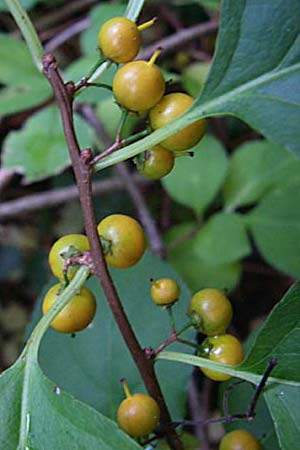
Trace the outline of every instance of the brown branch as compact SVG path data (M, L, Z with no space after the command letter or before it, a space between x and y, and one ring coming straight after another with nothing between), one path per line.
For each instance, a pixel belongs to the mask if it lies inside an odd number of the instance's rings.
M207 427L201 425L201 420L206 419L208 415L209 404L209 400L212 385L212 381L207 378L204 380L204 384L202 389L201 396L199 394L199 389L196 382L196 373L194 372L190 380L188 387L188 401L191 417L192 419L197 425L194 426L194 431L196 436L201 444L201 446L199 446L199 450L210 450L208 435L207 431Z
M14 176L15 174L14 170L6 169L0 169L0 195L2 192L10 182Z
M160 257L165 257L165 252L164 245L156 225L148 208L140 189L128 168L126 163L122 162L115 166L115 170L121 178L127 191L131 198L137 210L139 218L149 238L151 250ZM98 119L90 105L85 105L79 108L79 112L84 119L92 126L105 146L111 149L113 145L111 139L103 125Z
M79 146L74 129L73 122L72 106L74 86L70 84L65 85L59 73L55 58L51 55L44 55L44 73L51 85L60 109L65 134L78 187L86 231L89 241L95 268L95 273L101 285L115 320L137 366L139 370L149 394L156 399L160 407L161 413L161 424L171 448L175 450L182 450L182 445L177 435L169 425L170 421L170 415L155 374L154 363L152 359L147 358L136 337L132 329L108 270L105 260L97 231L97 226L95 218L92 199L91 176L91 167L81 155Z
M214 19L213 20L190 27L179 31L169 36L158 41L152 45L146 48L138 55L138 59L149 59L157 48L161 48L162 50L161 55L168 53L172 51L178 47L183 45L197 36L215 32L218 28L218 21Z
M35 28L39 30L47 28L59 22L66 22L66 19L76 13L77 14L81 12L91 8L92 6L98 2L98 0L77 0L73 1L69 1L59 9L56 9L54 12L46 14L40 18L35 21L34 24Z
M90 23L90 21L88 18L84 18L70 25L70 26L66 28L61 32L57 34L50 40L49 40L45 46L45 51L49 52L54 50L67 41L71 38L80 33L89 27Z
M41 193L27 195L21 198L0 203L0 222L9 219L38 210L58 206L70 201L77 200L79 196L77 186L71 186L63 188L45 191ZM112 191L124 189L124 182L119 177L115 176L101 181L94 182L92 186L93 194L98 195L112 192ZM137 174L132 174L135 183L144 186L151 185L151 180L143 178ZM0 178L0 192L1 190L1 176Z

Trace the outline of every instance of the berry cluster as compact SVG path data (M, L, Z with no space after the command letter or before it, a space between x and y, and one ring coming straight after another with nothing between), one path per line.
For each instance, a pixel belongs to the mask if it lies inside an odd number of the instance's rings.
M242 362L244 355L241 342L233 335L225 333L232 320L232 307L230 302L222 291L215 289L203 289L195 294L192 298L189 305L189 315L196 329L208 337L200 345L199 356L205 356L212 361L230 365L236 365ZM202 368L202 372L211 379L217 381L224 381L231 378L229 375L208 369Z
M115 214L106 217L101 221L97 227L105 256L106 262L112 266L119 268L127 268L137 263L143 255L146 247L146 242L144 232L139 223L134 219L128 216L119 214ZM50 268L54 276L55 276L61 281L49 289L44 298L42 309L44 314L48 311L69 282L73 279L81 264L87 264L84 260L89 253L89 243L86 236L79 234L71 234L62 237L55 242L52 247L49 254L49 262ZM72 333L80 331L86 328L93 320L96 310L96 300L92 293L86 288L82 287L51 323L51 327L58 331L65 333Z
M141 43L141 31L153 24L154 19L139 26L132 21L123 17L115 17L104 24L101 28L98 35L98 45L104 57L112 62L125 64L119 68L114 78L112 87L115 98L118 104L127 111L147 116L152 130L156 130L170 123L192 106L194 99L185 93L177 92L165 95L166 86L162 72L155 62L161 50L156 50L149 61L133 61L140 49ZM206 128L205 120L201 119L187 126L135 158L138 171L146 178L159 179L166 175L173 169L176 152L181 152L189 149L196 145L204 135Z
M184 93L178 92L165 95L166 84L161 70L155 63L160 51L156 50L149 61L133 61L141 47L141 31L153 24L154 19L139 26L125 17L115 17L105 23L99 31L98 40L99 48L106 59L118 64L123 64L117 71L113 81L112 90L117 103L127 112L146 116L153 132L167 125L181 115L193 105L193 98ZM192 325L199 331L207 336L199 347L199 354L215 361L231 365L239 364L243 359L243 349L239 340L226 332L232 318L232 305L223 292L216 289L202 289L191 298L188 311L191 322L178 333L172 323L175 340L188 327ZM110 265L117 268L127 268L136 264L144 254L146 244L144 232L139 223L131 217L119 214L114 214L102 219L97 228L106 261ZM175 157L196 145L204 135L206 128L205 120L199 120L182 129L135 158L137 169L146 178L159 179L166 175L173 169ZM43 304L43 313L46 313L69 282L75 275L81 264L88 264L89 243L85 235L73 234L60 238L52 247L49 256L49 262L52 273L61 281L47 292ZM140 393L131 394L126 382L122 381L126 397L119 406L117 417L120 428L133 437L138 438L151 434L159 424L160 416L160 409L156 401L148 395ZM83 286L50 324L55 330L65 333L72 333L85 329L93 320L96 310L96 301L92 293ZM162 278L157 280L151 280L151 297L154 303L167 309L171 314L171 308L179 299L180 289L176 281L170 278ZM220 445L220 450L233 450L241 448L261 449L253 435L241 429L225 435ZM228 380L231 376L215 371L202 368L204 374L213 380L220 381ZM236 442L243 443L244 447L236 447Z

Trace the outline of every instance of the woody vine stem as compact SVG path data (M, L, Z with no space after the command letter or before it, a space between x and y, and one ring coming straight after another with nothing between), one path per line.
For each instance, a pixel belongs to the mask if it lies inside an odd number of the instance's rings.
M174 429L170 428L171 418L156 376L153 359L147 357L140 345L133 331L122 305L115 286L107 268L97 230L97 226L94 212L92 194L92 172L90 164L92 153L90 149L80 150L74 127L73 116L73 100L76 86L71 82L65 84L59 72L55 59L50 53L43 57L43 71L51 85L60 110L64 132L69 151L78 188L86 232L89 241L94 268L94 272L100 283L115 320L137 366L149 394L158 402L161 412L161 429L169 444L173 450L183 450L182 445Z

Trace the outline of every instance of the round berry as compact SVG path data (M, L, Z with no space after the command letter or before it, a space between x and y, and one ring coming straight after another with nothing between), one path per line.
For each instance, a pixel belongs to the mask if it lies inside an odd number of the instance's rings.
M107 21L101 28L98 35L98 45L104 56L108 59L117 63L126 63L133 60L140 50L141 44L141 35L136 23L127 18L123 17L116 17Z
M141 113L150 109L160 100L164 93L165 87L165 82L162 73L158 66L153 63L153 58L149 61L134 61L126 64L117 71L113 81L113 92L117 102L126 109L133 112L137 112Z
M51 323L51 327L57 331L64 333L72 333L80 331L86 328L92 321L95 315L96 309L96 301L94 296L88 289L83 287L76 295L74 295L67 305L62 309ZM62 284L56 284L49 289L44 298L42 307L43 315L47 312L55 302L62 291Z
M140 174L146 178L153 179L159 179L165 176L170 173L174 166L174 153L166 149L159 145L157 145L135 158L138 170Z
M71 234L62 237L55 242L51 248L48 259L51 270L54 276L62 280L64 279L64 274L63 270L66 259L77 256L79 256L84 252L89 250L89 243L87 237L83 235L79 234ZM79 266L78 264L71 264L68 268L67 274L66 274L69 280L73 279L75 275L78 270Z
M104 248L105 258L108 264L118 268L127 268L132 266L140 260L144 253L146 246L145 234L140 224L134 219L132 217L120 214L113 214L103 219L99 224L97 228Z
M234 366L241 363L244 357L242 345L240 341L235 337L229 334L224 334L217 336L209 337L205 339L201 346L209 360L217 362ZM201 368L202 372L209 378L215 381L225 381L231 378L231 376L220 372L205 368Z
M158 424L160 419L160 410L158 404L153 398L146 394L138 393L131 395L127 387L125 391L127 397L120 405L118 410L117 417L120 428L121 428L132 437L142 437L153 432L155 428Z
M174 304L178 300L180 293L180 289L176 281L170 278L161 278L163 279L154 280L152 281L151 292L151 298L157 305L166 306Z
M153 130L156 130L170 123L191 107L194 101L192 97L183 93L173 93L164 96L150 111L150 123ZM164 147L173 151L180 151L188 149L196 145L204 135L206 128L206 123L205 119L201 119L185 127L160 143Z
M204 289L197 292L191 299L188 312L197 329L208 336L212 336L225 333L232 319L233 312L232 311L232 307L230 302L223 292L217 289Z
M238 429L228 433L224 436L220 443L219 450L263 450L259 442L254 435L250 432L242 429Z

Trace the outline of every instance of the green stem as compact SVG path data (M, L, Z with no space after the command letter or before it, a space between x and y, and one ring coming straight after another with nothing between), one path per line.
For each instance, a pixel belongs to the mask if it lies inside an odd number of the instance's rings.
M189 322L179 330L176 334L178 336L179 336L185 331L190 328L194 326L192 322Z
M92 68L89 72L86 77L83 78L75 84L75 88L77 89L74 96L78 96L85 91L85 89L89 87L89 85L93 85L95 81L96 80L110 67L112 63L109 61L103 61L103 59L101 59L97 61L97 62ZM104 88L104 85L100 86ZM110 89L111 91L111 87L109 87Z
M128 110L123 110L121 114L121 116L117 131L116 136L116 141L120 141L121 139L122 134L128 115Z
M167 311L169 316L172 333L174 330L176 333L176 328L174 316L173 311L173 305L171 305L167 307ZM177 333L176 334L177 336Z
M74 98L78 96L89 87L97 87L106 89L112 92L112 88L110 85L103 83L89 82L87 81L83 83L81 84L83 85L77 84L76 90L74 94Z
M177 341L181 343L189 346L198 350L199 350L199 345L194 343L195 342L193 342L183 339L177 337Z
M89 82L87 82L87 87L88 87L92 86L106 89L110 91L111 93L112 91L112 86L109 85L105 83Z
M44 52L43 48L36 31L28 15L18 0L6 0L9 9L22 33L24 37L32 56L34 62L38 70L42 73L43 69L43 65L42 60Z
M144 137L150 134L151 133L147 130L143 130L143 131L137 133L122 140L123 144L123 146L131 144L131 143L143 138Z
M71 299L78 291L83 285L91 272L87 266L80 267L75 276L65 289L64 289L48 312L43 316L34 329L20 357L20 358L24 358L27 354L31 360L37 360L40 343L43 337L53 320L59 313L69 302Z
M96 63L90 70L86 76L87 81L90 81L90 79L93 75L104 62L103 58L100 58Z

